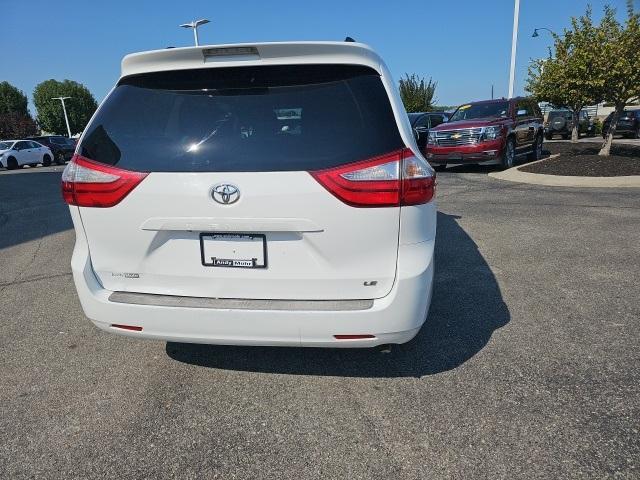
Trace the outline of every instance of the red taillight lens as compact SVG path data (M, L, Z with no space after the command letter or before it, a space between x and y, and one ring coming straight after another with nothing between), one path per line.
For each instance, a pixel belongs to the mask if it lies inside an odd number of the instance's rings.
M62 194L65 201L71 205L87 207L112 207L124 199L148 174L146 173L134 172L95 162L79 155L75 155L64 170L62 177Z
M313 177L331 193L346 204L356 207L379 207L398 206L400 198L399 166L402 156L402 151L398 151L368 160L320 171L310 172Z
M402 168L402 181L401 204L406 206L423 204L431 201L435 194L435 174L428 165L422 158L414 156L412 152L407 149L410 154L403 157Z
M331 193L346 204L356 207L388 207L404 205L414 205L428 202L433 198L435 191L435 177L433 171L423 159L414 155L410 149L407 148L371 159L321 171L309 172L313 177Z

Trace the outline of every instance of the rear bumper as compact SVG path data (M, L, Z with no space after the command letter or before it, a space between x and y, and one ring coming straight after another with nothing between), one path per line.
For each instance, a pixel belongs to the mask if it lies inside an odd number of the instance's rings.
M571 135L573 129L571 128L554 129L550 127L544 127L544 135ZM589 135L595 132L595 125L591 125L586 128L579 129L579 134L585 134Z
M555 129L550 127L545 127L544 130L545 135L570 135L572 131L566 128L559 129Z
M113 292L103 288L94 274L85 238L76 227L77 237L72 259L72 273L81 304L87 317L100 329L127 336L180 342L237 345L305 346L322 347L371 347L382 344L407 342L415 336L426 319L431 299L434 268L433 258L434 241L400 246L396 281L390 293L383 298L376 299L364 309L330 310L262 309L232 308L227 304L213 308L174 305L170 306L144 303L125 303L109 300ZM336 340L333 335L350 335L355 334L373 335L372 339ZM142 327L142 331L123 330L112 326L114 324ZM76 215L72 215L76 224Z
M622 124L618 123L616 127L616 134L628 134L635 133L636 129L636 126L631 123L626 124ZM603 124L603 128L602 130L605 135L608 133L609 129L609 125L608 123L605 127Z
M62 155L66 160L67 160L71 159L74 153L74 150L66 149L52 149L52 153L56 156Z

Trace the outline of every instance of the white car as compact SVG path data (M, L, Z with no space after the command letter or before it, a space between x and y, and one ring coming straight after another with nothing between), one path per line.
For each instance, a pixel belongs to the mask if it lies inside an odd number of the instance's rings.
M7 141L0 141L0 166L9 169L15 169L27 165L34 167L39 163L50 163L53 158L53 154L49 148L31 140L9 140Z
M435 173L419 152L396 86L381 58L367 45L344 42L298 42L187 47L132 54L123 59L121 77L86 128L74 157L63 172L62 187L75 226L76 240L71 265L83 312L101 329L135 337L210 344L358 347L407 342L416 335L426 318L431 299L436 226Z

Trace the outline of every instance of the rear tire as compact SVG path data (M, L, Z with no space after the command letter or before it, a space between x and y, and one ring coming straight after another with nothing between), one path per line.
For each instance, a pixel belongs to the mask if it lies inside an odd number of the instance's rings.
M632 138L636 139L640 139L640 126L638 126L635 131L633 135L632 134Z
M447 166L447 164L438 164L440 165L435 165L433 166L434 170L438 172L442 172L446 170Z
M569 139L569 135L567 134L562 134L562 139L565 140Z
M503 169L508 169L513 167L515 163L515 143L513 138L509 138L506 143L504 149L502 156L501 164Z
M548 140L552 140L553 138L553 134L548 133L546 134L545 135L545 139Z
M52 161L52 160L50 156L51 155L45 154L43 157L42 165L46 167L51 165Z
M9 157L7 160L7 169L9 170L13 170L18 168L19 166L17 160L13 157Z

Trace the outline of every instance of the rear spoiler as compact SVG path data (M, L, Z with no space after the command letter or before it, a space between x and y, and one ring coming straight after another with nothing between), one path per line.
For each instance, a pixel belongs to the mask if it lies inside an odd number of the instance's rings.
M382 60L369 46L360 43L349 41L345 42L281 42L245 44L212 45L192 47L174 48L129 54L122 60L121 77L142 73L214 67L301 64L349 64L369 66L382 75Z

